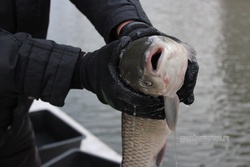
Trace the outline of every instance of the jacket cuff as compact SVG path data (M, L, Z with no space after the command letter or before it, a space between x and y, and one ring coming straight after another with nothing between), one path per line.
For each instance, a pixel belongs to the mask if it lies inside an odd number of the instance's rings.
M86 53L84 52L80 52L80 53L77 60L73 74L73 75L71 83L71 88L74 89L83 89L84 87L82 83L81 82L81 66L83 58L84 57Z
M144 14L143 9L137 10L140 6L137 6L137 7L130 5L132 6L127 7L122 10L119 9L114 11L113 12L110 17L111 19L107 19L104 26L103 31L102 33L106 43L109 43L117 39L116 33L116 29L118 25L124 22L129 20L133 20L146 23L146 24L151 25L152 25L145 13ZM136 11L140 11L141 12L136 12Z
M17 82L20 86L22 91L28 96L45 101L57 106L64 106L64 101L70 89L73 74L80 50L81 49L63 45L59 45L52 41L50 41L35 39L37 40L28 40L20 46L19 55L19 65L18 69Z

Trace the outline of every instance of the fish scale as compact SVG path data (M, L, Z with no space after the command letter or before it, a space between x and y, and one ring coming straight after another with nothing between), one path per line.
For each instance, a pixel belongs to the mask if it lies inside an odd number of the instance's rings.
M153 160L157 157L161 159L164 155L164 151L160 153L162 154L158 154L163 147L165 146L168 136L171 132L166 123L166 120L158 120L148 119L136 117L122 113L122 140L123 154L122 167L151 167Z

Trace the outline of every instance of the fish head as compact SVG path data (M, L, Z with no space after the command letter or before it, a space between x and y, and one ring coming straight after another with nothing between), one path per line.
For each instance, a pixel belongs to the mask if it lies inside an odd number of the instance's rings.
M193 53L195 53L191 46L169 37L161 36L149 36L151 37L146 37L133 41L123 52L121 56L121 61L119 66L121 77L131 86L135 89L147 94L155 96L167 96L171 97L176 95L176 92L180 89L184 82L185 73L187 68L188 63L188 59L192 59Z

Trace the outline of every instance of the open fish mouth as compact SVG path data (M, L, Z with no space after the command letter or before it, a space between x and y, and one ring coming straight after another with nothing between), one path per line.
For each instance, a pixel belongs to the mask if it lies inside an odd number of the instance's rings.
M149 69L156 72L159 69L159 65L158 64L162 54L164 48L157 46L159 47L155 47L153 50L149 51L150 52L145 54L149 54L145 56L149 59L145 61L148 62Z

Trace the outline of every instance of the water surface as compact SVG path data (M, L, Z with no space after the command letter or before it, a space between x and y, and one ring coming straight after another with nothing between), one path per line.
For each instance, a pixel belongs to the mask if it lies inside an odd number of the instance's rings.
M250 1L246 0L211 0L207 1L201 0L180 0L176 1L166 0L158 0L157 3L152 3L152 0L141 0L142 5L155 27L166 33L177 37L189 43L196 49L200 66L200 71L195 92L196 100L194 104L189 107L181 105L177 129L177 143L178 167L245 167L250 166L250 77L249 71L250 69L250 54L249 50L250 36ZM121 153L121 142L120 113L105 105L101 104L93 94L85 90L83 91L71 91L66 101L66 105L62 109L119 153ZM60 43L81 47L85 51L92 51L99 48L104 45L104 41L85 17L67 0L53 0L51 8L51 17L48 38ZM181 143L181 139L186 136L198 139L202 136L229 136L230 142L197 142ZM175 155L173 137L172 133L167 144L167 150L163 166L175 166Z

